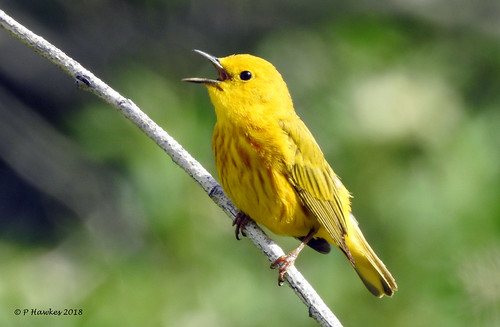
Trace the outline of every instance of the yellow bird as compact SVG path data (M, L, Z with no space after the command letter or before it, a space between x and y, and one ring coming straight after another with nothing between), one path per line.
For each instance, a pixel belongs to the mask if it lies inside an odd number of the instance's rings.
M235 220L237 239L249 218L266 227L274 233L296 237L302 241L298 248L273 263L272 267L280 266L279 281L281 285L288 268L293 264L299 253L306 244L321 253L329 253L331 243L343 252L370 292L379 298L385 295L392 296L397 287L395 280L368 244L351 212L350 203L350 194L328 163L311 133L296 113L286 84L274 66L265 60L248 54L242 54L219 58L195 49L195 51L209 60L218 71L218 79L187 78L182 81L206 84L217 118L213 138L213 150L217 169L223 189L241 212Z

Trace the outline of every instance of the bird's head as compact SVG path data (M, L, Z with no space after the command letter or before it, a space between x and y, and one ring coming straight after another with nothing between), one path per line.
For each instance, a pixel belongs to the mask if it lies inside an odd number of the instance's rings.
M247 54L232 55L222 58L215 57L199 50L193 50L209 60L218 71L218 79L198 78L187 78L182 81L204 84L207 86L211 100L215 108L218 119L240 117L245 119L254 118L262 119L281 116L280 114L289 114L293 107L287 86L281 75L272 64L261 58Z

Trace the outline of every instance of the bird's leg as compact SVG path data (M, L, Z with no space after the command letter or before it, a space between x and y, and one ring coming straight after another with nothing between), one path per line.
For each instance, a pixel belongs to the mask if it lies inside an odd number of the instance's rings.
M236 226L235 231L235 235L237 240L240 240L239 234L244 235L242 236L246 237L246 235L243 231L243 230L248 222L251 218L247 215L241 211L239 211L234 220L232 226Z
M271 269L274 269L279 266L278 285L282 286L284 282L284 277L288 270L294 263L299 254L304 247L313 237L318 230L312 229L302 240L301 244L294 250L290 252L287 256L282 256L275 260L271 265Z

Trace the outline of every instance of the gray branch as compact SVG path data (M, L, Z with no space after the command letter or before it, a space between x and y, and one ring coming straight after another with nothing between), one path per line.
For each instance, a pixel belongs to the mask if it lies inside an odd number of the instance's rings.
M129 99L125 98L106 84L92 73L43 38L33 33L0 10L0 24L7 31L59 67L73 78L81 89L92 92L103 99L130 120L155 142L171 157L174 162L188 173L205 191L216 204L220 206L229 217L234 220L238 210L225 195L221 187L202 165L198 162L175 140L144 113ZM296 268L292 267L286 275L286 280L290 286L309 309L309 315L315 319L321 326L329 326L342 327L341 323L327 306L308 282ZM272 262L284 254L283 250L260 229L254 222L246 224L245 233L268 258Z

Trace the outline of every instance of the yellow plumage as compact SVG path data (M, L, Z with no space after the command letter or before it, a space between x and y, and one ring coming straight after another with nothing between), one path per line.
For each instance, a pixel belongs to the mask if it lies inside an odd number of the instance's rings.
M276 234L287 235L300 238L314 248L314 241L323 239L336 246L344 253L368 289L376 296L391 295L397 288L395 281L366 241L350 211L350 194L327 162L309 130L296 114L286 84L274 66L263 59L249 55L234 55L219 59L197 50L211 61L220 73L217 80L197 78L184 79L185 81L206 84L216 112L217 120L213 136L213 149L217 168L223 189L241 211ZM286 273L287 266L292 264L302 248L302 243L299 248L292 252L288 257L279 259L275 264L282 264L280 276ZM317 251L327 252L324 248Z

